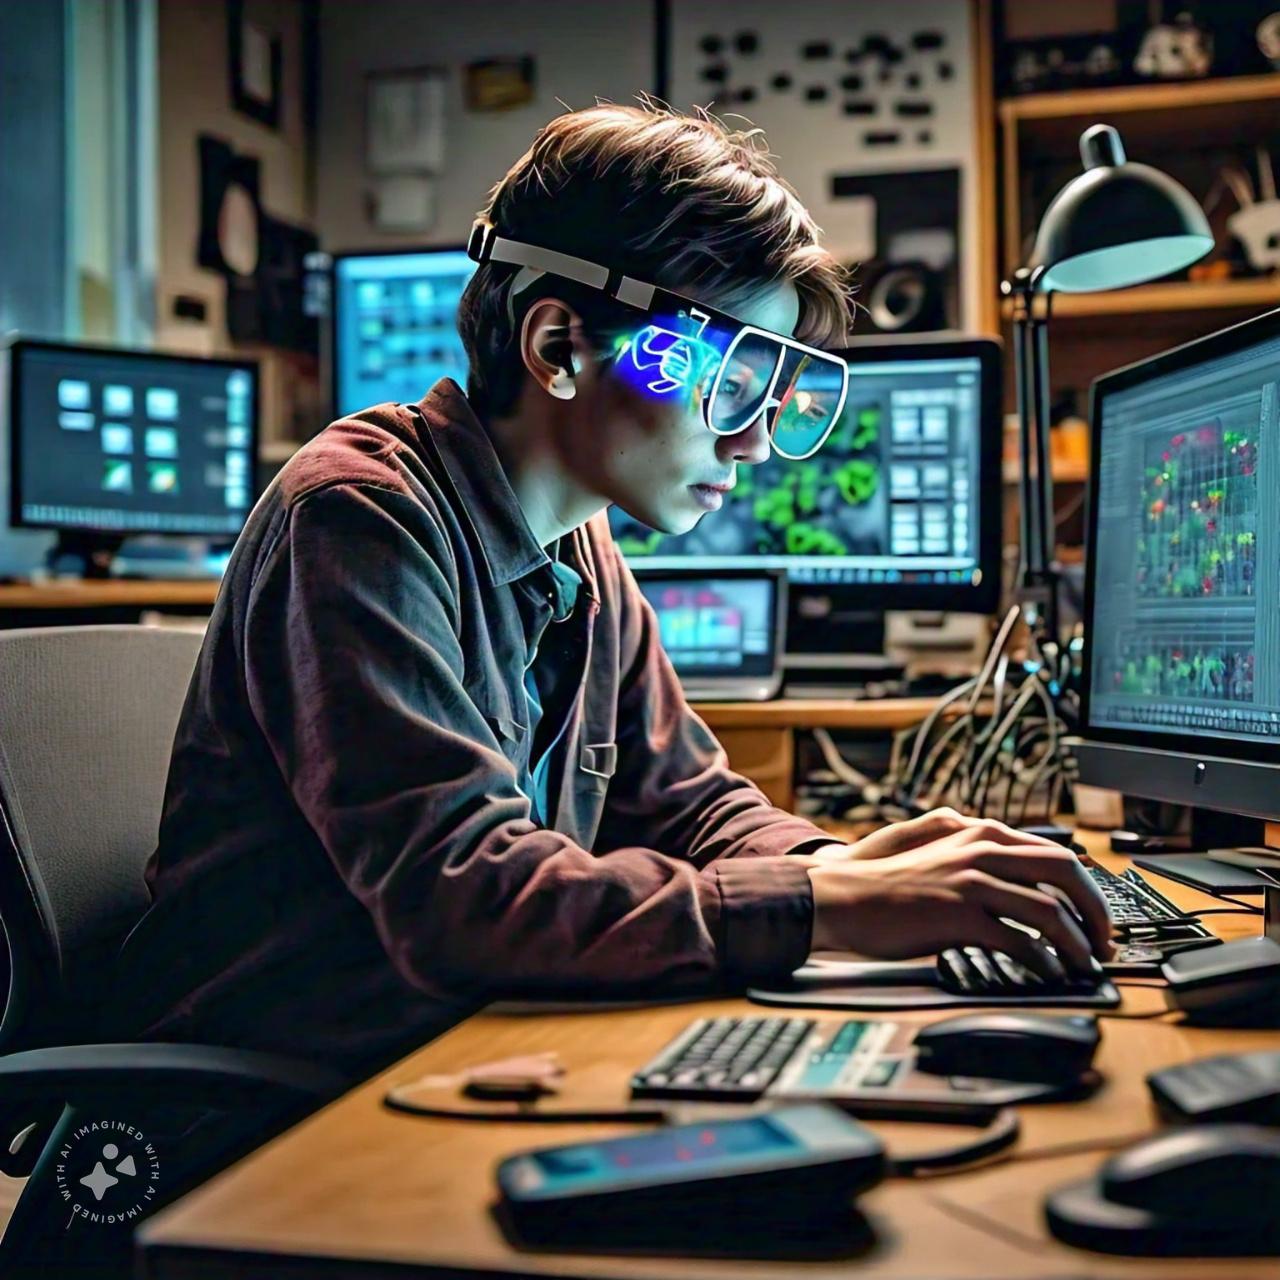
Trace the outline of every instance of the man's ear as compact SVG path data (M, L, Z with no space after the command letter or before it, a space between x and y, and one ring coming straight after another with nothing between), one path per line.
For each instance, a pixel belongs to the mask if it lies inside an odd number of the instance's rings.
M575 378L581 370L581 359L576 350L575 334L580 331L580 322L572 309L555 299L548 298L536 301L525 314L520 337L520 352L523 363L538 385L555 398L569 400L576 394Z

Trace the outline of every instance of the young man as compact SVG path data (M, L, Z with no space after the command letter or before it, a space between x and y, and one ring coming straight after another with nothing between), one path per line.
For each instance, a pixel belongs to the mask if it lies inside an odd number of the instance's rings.
M843 342L848 312L840 275L808 215L750 137L661 110L602 106L556 118L497 186L471 243L480 262L458 320L471 363L467 392L441 381L416 405L382 405L331 426L297 453L253 511L226 575L177 733L158 848L146 871L154 903L126 943L117 1033L302 1054L359 1079L427 1040L491 993L618 992L647 995L781 978L819 947L904 958L967 942L1001 948L1043 971L1055 962L1009 919L1037 928L1071 966L1108 947L1106 907L1070 853L1002 826L938 811L848 846L769 804L758 788L730 771L717 741L686 704L646 604L608 534L609 504L665 532L685 531L718 507L741 467L814 448L834 420L846 370L816 349Z

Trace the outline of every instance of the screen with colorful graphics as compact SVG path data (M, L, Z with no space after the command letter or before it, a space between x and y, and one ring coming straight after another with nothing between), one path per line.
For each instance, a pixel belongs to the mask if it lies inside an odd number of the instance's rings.
M1217 737L1227 743L1280 744L1280 393L1280 340L1271 338L1213 358L1197 360L1099 392L1095 409L1097 451L1095 582L1090 630L1089 727L1143 733L1156 746L1162 739Z
M256 364L21 341L13 348L11 366L12 515L16 524L57 529L230 538L240 533L256 495L257 413L257 369Z
M639 574L638 585L657 615L662 646L681 676L768 675L774 671L777 627L776 581L770 577L670 577Z

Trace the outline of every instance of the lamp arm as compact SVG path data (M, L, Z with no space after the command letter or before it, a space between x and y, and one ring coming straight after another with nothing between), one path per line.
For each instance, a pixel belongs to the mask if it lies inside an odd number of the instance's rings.
M1034 348L1032 370L1036 406L1034 436L1037 474L1035 484L1038 501L1037 517L1039 521L1038 540L1041 561L1036 567L1041 584L1045 584L1053 573L1056 554L1056 531L1054 513L1054 494L1050 442L1050 389L1048 327L1050 318L1052 294L1046 293L1043 313L1032 318ZM1047 630L1056 643L1059 639L1056 591L1050 591L1045 603Z
M1029 273L1021 269L1001 287L1011 298L1013 307L1013 345L1020 470L1019 475L1019 531L1020 537L1019 586L1026 586L1030 579L1032 567L1038 558L1034 544L1035 532L1039 526L1034 513L1035 497L1031 483L1033 452L1031 419L1034 403L1031 381L1030 316L1032 298L1029 288Z
M1051 293L1044 293L1044 305L1038 313L1035 300L1046 268L1019 268L1002 286L1002 291L1013 300L1013 338L1021 468L1019 483L1021 552L1019 570L1019 598L1025 605L1034 606L1045 636L1058 640L1058 611L1054 564L1055 532L1049 440L1049 418L1048 325L1051 313Z

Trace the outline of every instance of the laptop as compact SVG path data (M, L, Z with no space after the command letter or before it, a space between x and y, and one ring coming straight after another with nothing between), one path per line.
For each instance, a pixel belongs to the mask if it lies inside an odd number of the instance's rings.
M660 639L680 678L687 698L699 701L734 700L766 700L777 696L780 688L786 581L782 571L653 572L636 570L639 587L658 617Z

